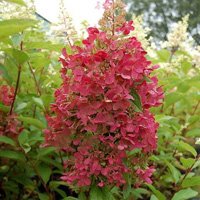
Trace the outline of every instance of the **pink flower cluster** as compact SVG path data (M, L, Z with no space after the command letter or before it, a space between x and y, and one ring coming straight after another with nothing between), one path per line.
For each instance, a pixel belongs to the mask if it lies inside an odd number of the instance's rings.
M156 149L157 138L156 133L158 126L148 108L160 105L163 97L163 93L161 88L157 86L157 81L156 77L150 77L150 73L155 69L145 57L146 53L142 47L140 42L134 37L127 37L130 31L134 29L130 21L114 32L116 33L114 37L95 28L88 28L88 32L89 36L83 41L83 47L75 46L72 47L73 54L68 54L64 48L60 60L63 66L61 72L63 82L60 88L55 91L55 102L52 106L53 116L48 116L47 119L49 128L45 130L45 135L46 145L53 145L63 150L66 154L68 158L65 164L66 171L61 178L71 184L76 184L80 187L84 186L88 186L95 182L101 187L105 185L115 185L119 186L125 184L126 180L124 174L129 173L144 181L150 182L150 175L154 172L147 167L140 168L146 161L145 156L141 157L140 161L132 163L133 158L128 156L128 152L137 149L141 149L141 155L146 155ZM141 104L141 111L137 107L137 103Z
M19 127L21 126L16 118L16 114L8 115L10 114L6 112L2 110L1 111L1 106L0 108L0 135L4 135L15 138L21 131L23 129ZM14 94L14 88L6 85L1 85L0 88L0 104L2 104L2 106L11 106L13 100Z

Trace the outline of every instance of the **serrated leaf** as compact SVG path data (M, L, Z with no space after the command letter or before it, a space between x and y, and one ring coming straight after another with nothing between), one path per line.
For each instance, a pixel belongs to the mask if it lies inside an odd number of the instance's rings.
M182 183L182 187L185 187L183 188L187 187L191 187L195 186L200 185L200 176L197 176L193 177L184 179Z
M198 192L193 190L190 188L186 189L184 189L179 191L176 193L175 194L172 198L172 200L185 200L189 199L198 195Z
M46 127L42 122L37 119L29 117L27 117L19 116L18 119L23 122L27 124L33 125L34 126L40 129L44 129Z
M6 20L0 21L0 40L1 40L5 37L7 37L14 34L21 32L26 29L35 25L36 23L36 21L35 20L27 19L8 19L10 20Z
M149 188L159 200L166 200L166 198L164 194L163 194L152 185L146 184Z
M16 146L16 145L15 141L10 138L6 136L0 136L0 143L3 143L8 144L12 146Z

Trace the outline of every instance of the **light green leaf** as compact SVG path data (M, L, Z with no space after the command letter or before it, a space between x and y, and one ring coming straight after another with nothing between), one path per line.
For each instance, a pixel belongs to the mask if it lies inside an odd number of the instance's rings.
M18 119L26 124L29 124L34 126L40 129L44 129L46 127L42 122L37 119L29 117L27 117L19 116Z
M7 68L3 65L0 63L0 71L1 77L2 75L4 79L10 83L12 83L13 79L12 81L12 78L9 73Z
M193 148L195 147L193 147L187 143L183 142L184 141L179 141L176 146L177 146L177 150L178 149L184 150L190 152L195 158L197 155L197 153L195 149Z
M195 128L191 130L186 133L186 136L189 137L200 137L200 128Z
M146 184L149 188L159 200L166 200L166 198L164 194L163 194L152 185Z
M168 62L170 57L170 52L169 51L165 49L160 49L162 50L156 51L156 52L161 63L162 62Z
M22 0L4 0L4 1L12 3L14 3L24 6L26 6L26 3Z
M15 141L10 138L6 136L0 136L0 144L1 142L7 144L8 144L12 146L16 146L16 145Z
M21 32L30 27L34 26L36 23L36 21L35 20L27 19L8 19L10 20L6 20L0 21L0 40L1 40L5 37L7 37L14 34Z
M188 169L189 168L194 164L195 160L196 159L191 158L187 158L181 157L180 160L184 167Z
M179 191L176 193L175 194L172 198L172 200L185 200L189 199L198 195L198 192L195 191L190 188L186 189L184 189Z
M179 101L180 99L181 101L182 95L182 94L175 92L171 93L170 93L165 96L165 106L166 108L175 103Z
M23 103L18 104L16 109L14 110L17 112L21 111L22 110L27 107L28 104L23 102Z
M20 65L27 61L28 61L29 57L25 52L15 49L12 49L12 56L13 56L15 60L17 65Z
M166 160L165 161L171 173L175 183L177 183L178 182L181 175L181 174L177 168L176 168L170 163Z
M159 200L156 196L152 194L150 200Z
M37 97L32 97L34 103L40 107L40 108L44 109L44 104L42 99Z
M182 183L182 187L185 187L183 188L187 187L191 187L199 185L200 187L200 176L197 176L193 177L184 179Z

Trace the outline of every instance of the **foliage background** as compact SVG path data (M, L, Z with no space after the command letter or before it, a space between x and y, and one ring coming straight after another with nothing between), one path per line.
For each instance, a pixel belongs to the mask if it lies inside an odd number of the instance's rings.
M85 193L63 182L59 178L63 171L63 157L62 152L58 152L52 147L42 147L44 139L43 130L46 126L45 115L49 113L49 107L53 100L54 89L59 87L61 82L59 73L60 65L58 58L64 45L70 50L69 46L63 43L63 37L70 38L63 30L62 38L49 36L35 16L31 4L26 5L22 0L7 0L0 3L1 9L7 5L7 13L1 13L0 22L0 85L8 85L16 88L17 78L20 73L20 79L13 111L16 115L19 122L24 127L22 132L16 137L5 135L0 135L0 199L82 199L86 199ZM160 124L158 135L158 149L149 161L156 166L156 171L153 177L153 185L144 185L140 188L132 188L131 184L124 188L100 188L93 186L90 191L89 198L93 200L114 199L141 199L162 200L169 199L176 200L200 198L199 194L200 190L199 148L200 126L200 58L200 48L196 45L197 41L192 43L187 32L187 21L185 17L167 36L163 35L169 31L160 24L159 30L152 25L148 25L156 37L160 38L157 33L163 32L162 37L166 39L159 49L146 38L150 31L142 27L142 17L134 19L136 28L133 34L138 36L148 53L149 59L155 64L159 64L160 68L155 72L164 88L165 92L165 99L162 107L152 110L156 115L156 119ZM188 8L192 11L187 5L184 10L177 1L172 6L179 6L183 12L175 20L181 20ZM7 115L10 109L0 102L0 115ZM189 30L193 29L199 21L199 14L194 14L197 18L189 24ZM63 29L68 29L72 26L69 21ZM144 13L150 9L142 9ZM76 43L82 44L76 38ZM4 123L0 120L0 126ZM160 20L166 24L170 24Z

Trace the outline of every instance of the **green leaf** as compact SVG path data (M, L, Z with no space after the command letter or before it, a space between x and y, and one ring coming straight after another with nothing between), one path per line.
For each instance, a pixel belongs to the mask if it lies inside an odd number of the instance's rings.
M44 42L28 42L24 45L26 45L26 49L44 49L51 50L60 51L60 48L61 50L63 46L59 44L53 44L50 42L46 42L46 41Z
M198 192L193 190L190 188L186 189L184 189L179 191L176 193L175 194L172 198L172 200L185 200L189 199L198 195Z
M100 188L94 185L91 187L90 195L90 199L93 200L104 200L105 199L102 191Z
M178 182L181 175L181 174L177 168L176 168L170 163L166 160L165 161L170 171L175 182L176 184Z
M159 200L156 196L152 194L150 200Z
M186 133L186 136L189 137L200 137L200 128L195 128L191 130Z
M131 94L133 98L134 99L130 101L135 105L135 106L137 110L137 111L141 112L142 110L142 105L141 100L139 95L136 91L136 90L132 88L131 90Z
M161 63L162 62L168 62L170 57L170 52L168 50L164 49L157 51L156 52Z
M177 149L179 149L184 150L190 152L195 158L197 155L197 153L195 149L193 148L195 147L193 147L187 143L183 142L184 141L179 141L176 145Z
M39 199L42 200L49 200L49 196L45 193L38 193Z
M44 129L46 127L42 122L37 119L31 118L32 117L27 117L19 116L18 119L23 122L27 124L33 125L34 126L40 129Z
M28 153L31 149L31 147L29 143L28 142L29 137L28 133L30 133L26 130L23 131L23 132L19 134L18 139L20 146L24 149L25 153Z
M0 101L0 111L7 112L5 113L9 112L10 108L11 107L3 105Z
M182 183L182 187L185 187L183 188L187 187L191 187L195 186L200 185L200 176L197 176L193 177L184 179Z
M87 200L87 199L86 195L82 192L81 191L78 197L79 200Z
M180 160L184 167L188 169L189 168L195 163L195 159L191 158L187 158L181 157Z
M37 166L38 171L41 177L46 184L48 182L51 175L51 168L47 165L43 164L39 164L41 165Z
M4 1L12 3L14 3L24 6L26 6L26 3L22 0L4 0Z
M49 183L49 187L52 189L54 189L62 185L65 186L67 186L66 182L62 181L52 181Z
M146 184L149 188L159 200L166 200L166 198L164 194L163 194L152 185Z
M14 49L8 49L6 52L11 54L13 58L14 58L17 65L21 65L25 62L28 61L29 57L26 53L20 50Z
M0 157L11 159L16 160L24 161L25 159L24 155L20 152L8 150L0 150Z
M3 65L0 63L0 71L1 77L2 75L4 79L10 83L12 83L12 78L9 73L7 68Z
M16 109L14 110L17 112L21 111L22 110L27 107L28 104L24 102L19 104L18 104Z
M0 21L0 40L1 40L5 37L7 37L14 34L21 32L30 27L34 26L36 23L36 21L35 20L27 19L8 19L10 20L6 20Z
M165 96L165 106L166 108L175 103L182 99L182 94L175 92L171 93L170 93Z
M0 136L0 142L11 145L12 146L16 146L16 145L15 141L10 138L6 136Z
M55 152L55 147L44 147L46 148L42 148L38 149L38 153L37 154L38 158L40 158L48 155L54 152Z
M44 104L42 99L37 97L32 97L34 103L38 106L44 110Z
M72 197L68 196L70 197L66 197L63 199L61 200L81 200L74 197Z

